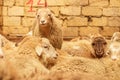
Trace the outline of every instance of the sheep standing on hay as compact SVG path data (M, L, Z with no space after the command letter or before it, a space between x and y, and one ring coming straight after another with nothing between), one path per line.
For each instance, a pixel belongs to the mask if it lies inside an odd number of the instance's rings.
M47 8L42 8L38 10L36 17L35 22L32 29L32 32L34 36L38 36L48 38L50 42L53 46L54 47L60 49L61 49L63 39L62 38L62 33L61 26L59 22L53 13Z
M120 32L115 32L112 37L111 40L110 47L109 45L109 50L107 52L111 57L112 60L118 60L120 57Z

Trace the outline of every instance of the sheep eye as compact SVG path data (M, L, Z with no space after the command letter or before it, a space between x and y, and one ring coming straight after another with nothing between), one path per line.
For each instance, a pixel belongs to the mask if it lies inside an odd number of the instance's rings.
M93 47L95 44L96 43L92 43Z
M49 16L51 16L50 12L48 15Z
M102 43L105 45L108 43L106 42Z
M47 49L48 49L50 48L46 45L42 46Z
M41 15L37 15L37 18L41 17L39 16Z

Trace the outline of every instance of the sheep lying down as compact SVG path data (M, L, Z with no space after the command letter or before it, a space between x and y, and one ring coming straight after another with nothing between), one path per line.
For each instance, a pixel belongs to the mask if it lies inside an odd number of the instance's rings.
M38 74L42 75L44 74L48 74L49 72L49 68L50 68L57 62L55 62L57 58L57 53L53 47L50 43L48 39L44 38L41 38L30 36L28 37L27 37L24 39L23 40L18 47L18 49L10 53L8 53L10 52L6 53L5 59L7 59L7 61L8 61L14 66L17 71L18 75L23 78L23 77L26 78L33 76L38 73Z
M63 50L67 51L68 53L74 56L84 57L93 58L101 58L105 56L106 56L107 45L107 41L106 40L103 36L99 35L95 36L90 37L92 38L86 39L77 39L76 41L74 40L73 42L73 40L69 42L64 43L62 49Z

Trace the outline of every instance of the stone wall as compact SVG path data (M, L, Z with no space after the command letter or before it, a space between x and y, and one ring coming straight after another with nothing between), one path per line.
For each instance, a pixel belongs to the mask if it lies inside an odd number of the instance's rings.
M0 0L0 33L2 28L3 22L2 19L3 21L2 16L2 0Z
M99 33L107 37L112 36L112 34L116 31L120 31L120 0L47 0L48 7L55 13L56 17L58 17L61 21L64 28L64 37L69 37L84 36L89 34L90 33ZM44 5L39 5L37 4L39 0L33 0L33 4L32 8L33 12L29 12L28 10L30 10L30 4L27 4L28 1L31 1L29 0L3 0L2 6L2 10L1 7L1 0L0 1L0 15L2 15L3 18L0 17L0 25L3 25L2 28L4 34L24 34L28 32L33 23L35 15L34 11ZM41 0L41 3L44 3L44 0Z

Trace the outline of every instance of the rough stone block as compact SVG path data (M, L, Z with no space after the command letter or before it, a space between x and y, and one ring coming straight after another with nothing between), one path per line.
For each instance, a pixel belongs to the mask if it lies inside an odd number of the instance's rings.
M3 25L8 26L16 26L21 25L21 18L19 17L3 17Z
M87 26L87 20L88 22L87 18L83 17L85 18L77 17L73 17L72 19L68 20L67 25L70 26Z
M60 11L59 7L49 7L49 9L56 15L54 16L58 16L59 15L59 11Z
M120 16L120 8L103 8L103 15L108 16Z
M99 32L104 36L112 36L114 32L118 32L119 30L119 28L115 27L104 27L102 28L104 29Z
M6 16L7 14L8 16L8 8L7 7L3 7L2 15Z
M10 29L10 33L13 34L27 34L25 33L29 32L29 28L25 27L26 28L20 27L11 27Z
M110 0L110 6L119 7L120 7L120 0Z
M4 0L3 4L4 2L4 6L8 6L12 7L14 5L15 1L16 0Z
M65 0L47 0L49 6L58 6L65 5Z
M82 10L82 14L86 16L101 16L102 14L102 9L97 7L83 7Z
M3 26L2 29L3 34L10 34L10 30L9 27L7 27Z
M94 34L99 33L99 28L97 27L80 27L80 35L82 36L86 36L90 34Z
M33 18L22 18L22 25L25 26L32 26L34 22L35 19Z
M100 18L92 18L92 21L88 24L91 26L106 26L107 24L107 18L106 17L102 17Z
M64 28L63 31L63 36L66 37L74 37L78 36L78 27L66 27L68 28Z
M98 7L104 7L109 5L109 1L107 0L89 0L90 6L98 6L96 7L100 6Z
M108 26L119 26L120 28L120 17L112 17L108 18Z
M81 7L75 6L70 6L68 7L61 7L60 12L61 14L66 15L80 15L81 13Z
M24 7L13 6L15 7L8 8L8 15L11 16L24 16Z
M26 0L16 0L16 4L14 5L20 6L24 6L25 2L24 1ZM28 1L29 0L27 0L27 1Z
M83 6L88 5L88 0L65 0L65 5L71 5L74 6L72 5L77 6Z

